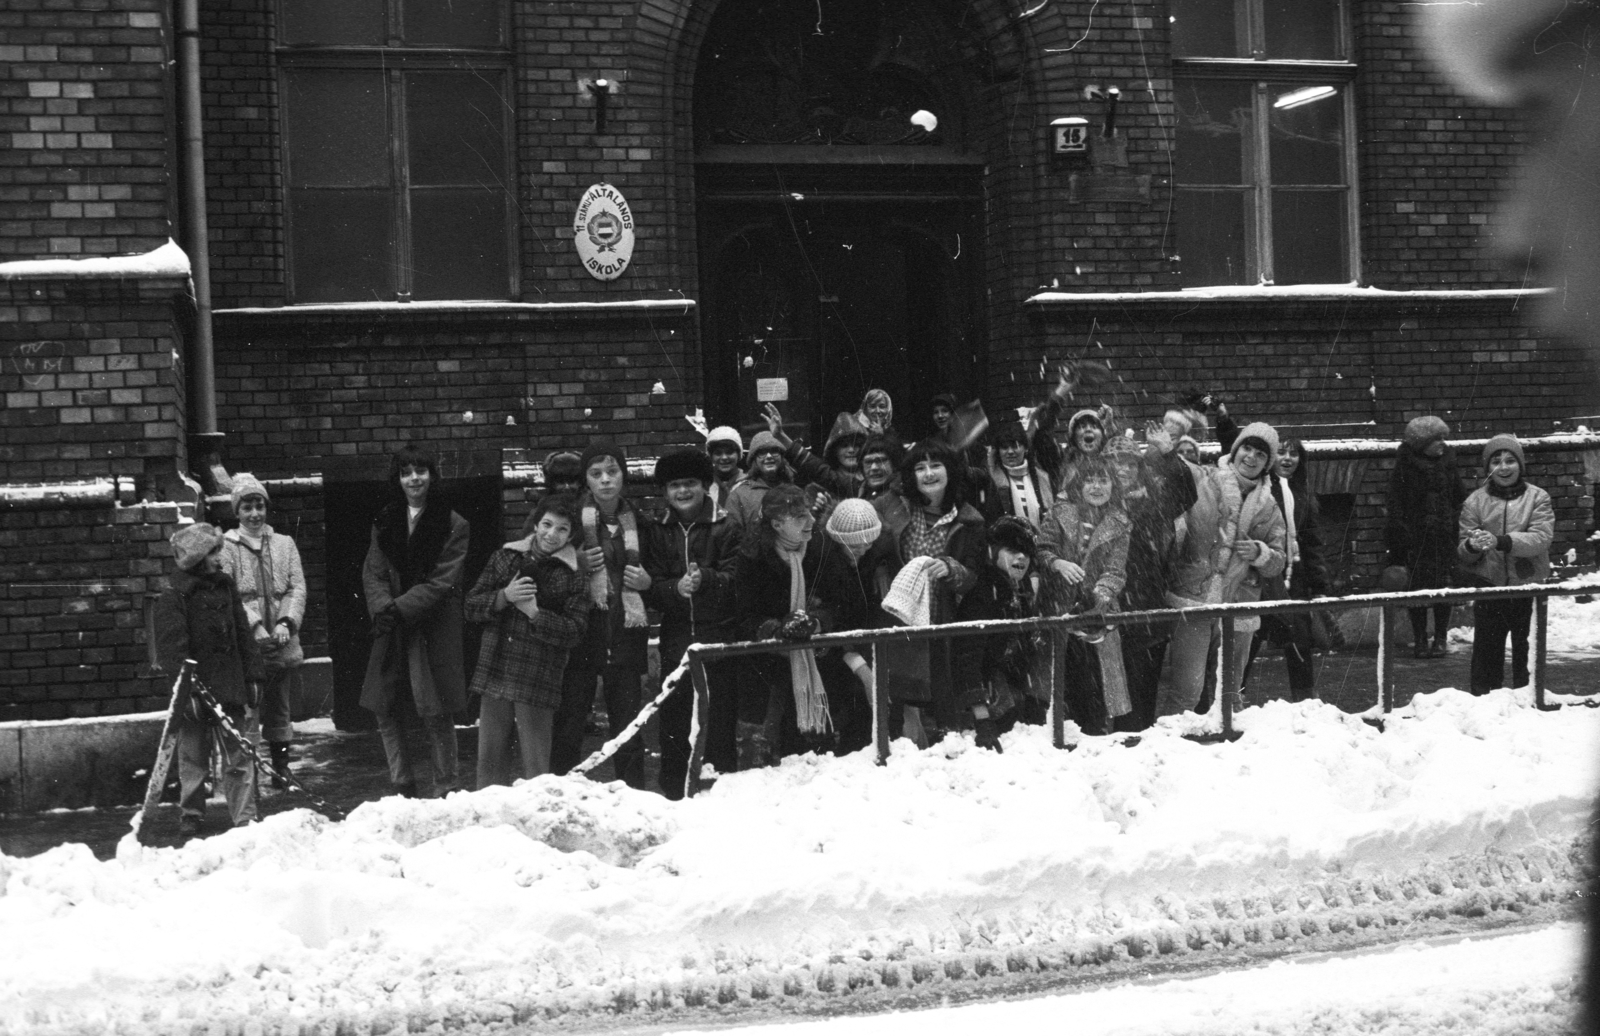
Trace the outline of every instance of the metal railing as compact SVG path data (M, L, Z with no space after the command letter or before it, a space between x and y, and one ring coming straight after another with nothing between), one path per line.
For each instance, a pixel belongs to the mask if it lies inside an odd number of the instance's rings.
M1394 708L1394 661L1392 640L1396 619L1401 609L1492 600L1533 598L1534 609L1528 669L1537 709L1559 708L1546 703L1544 686L1549 597L1600 594L1600 579L1585 581L1476 588L1458 588L1212 605L1085 616L1064 616L954 623L931 626L882 628L821 634L805 641L748 641L690 645L679 672L666 679L654 707L675 691L682 668L687 667L693 689L692 745L685 794L692 797L702 789L701 771L705 755L710 695L706 663L719 660L808 649L869 647L874 674L879 673L875 650L879 643L995 635L1040 630L1061 632L1117 626L1221 621L1218 694L1221 705L1221 740L1235 740L1231 695L1222 692L1240 686L1234 650L1236 619L1251 616L1281 616L1368 607L1380 608L1379 643L1376 665L1379 714ZM877 764L885 764L889 755L889 702L884 682L875 678L872 706L873 740ZM1055 670L1060 652L1051 650L1049 724L1054 747L1065 748L1066 707L1063 684ZM643 727L643 715L638 723L589 760L584 769L594 765Z

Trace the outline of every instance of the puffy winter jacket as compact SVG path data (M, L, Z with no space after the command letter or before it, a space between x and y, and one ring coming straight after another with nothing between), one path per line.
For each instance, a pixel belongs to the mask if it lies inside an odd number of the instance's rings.
M1287 534L1284 519L1265 478L1245 493L1239 477L1224 460L1218 466L1203 468L1196 501L1185 517L1187 530L1181 555L1174 565L1169 592L1183 599L1203 600L1213 577L1220 578L1221 602L1252 601L1260 599L1262 581L1283 572L1286 564ZM1245 539L1257 541L1260 553L1250 562L1235 553L1235 541Z
M1509 498L1490 491L1488 485L1477 489L1468 497L1460 512L1458 553L1466 573L1492 586L1518 585L1543 581L1549 574L1549 551L1555 527L1555 517L1548 492L1523 481L1521 492ZM1496 546L1482 553L1469 545L1469 533L1482 528L1497 536Z

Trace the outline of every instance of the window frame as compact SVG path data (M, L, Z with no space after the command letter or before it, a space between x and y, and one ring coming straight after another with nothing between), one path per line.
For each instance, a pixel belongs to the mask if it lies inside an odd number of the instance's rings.
M1264 53L1265 23L1262 0L1234 0L1236 14L1243 7L1251 57L1172 57L1172 72L1175 90L1183 81L1240 81L1251 84L1252 137L1246 186L1245 278L1239 286L1275 286L1276 267L1273 234L1270 84L1301 83L1308 85L1334 84L1339 87L1344 138L1341 148L1344 189L1345 281L1336 283L1360 283L1362 264L1359 230L1359 163L1355 95L1359 66L1351 60L1271 59ZM1339 4L1339 52L1349 56L1353 43L1348 2ZM1173 189L1176 194L1189 187L1178 178L1174 165ZM1219 287L1227 285L1184 283L1185 288ZM1209 185L1195 184L1197 190Z
M407 73L422 71L484 72L492 66L504 99L500 125L505 143L503 160L506 293L481 300L504 301L520 299L520 224L515 107L517 83L510 0L500 0L500 36L503 42L500 47L408 45L401 39L403 0L383 0L387 36L385 44L291 44L281 41L287 0L277 0L274 42L283 237L285 294L289 304L337 304L373 301L410 303L413 299L412 191L407 120ZM390 180L389 225L395 241L390 273L392 299L304 302L297 297L292 169L292 144L288 110L289 78L296 70L379 71L384 74L385 133Z

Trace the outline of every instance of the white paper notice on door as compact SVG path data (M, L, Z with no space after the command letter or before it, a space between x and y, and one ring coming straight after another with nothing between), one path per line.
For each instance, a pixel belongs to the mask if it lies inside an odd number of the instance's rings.
M756 384L757 402L773 402L788 401L788 382L786 378L758 378Z

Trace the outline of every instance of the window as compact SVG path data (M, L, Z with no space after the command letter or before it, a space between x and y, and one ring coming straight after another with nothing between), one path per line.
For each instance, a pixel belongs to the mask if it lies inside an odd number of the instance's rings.
M1174 171L1182 279L1185 285L1344 283L1355 277L1353 106L1351 86L1357 68L1348 61L1344 16L1340 0L1171 0L1176 120Z
M515 294L515 207L511 163L510 58L505 0L282 0L279 18L290 296L297 303L383 300L504 299Z

